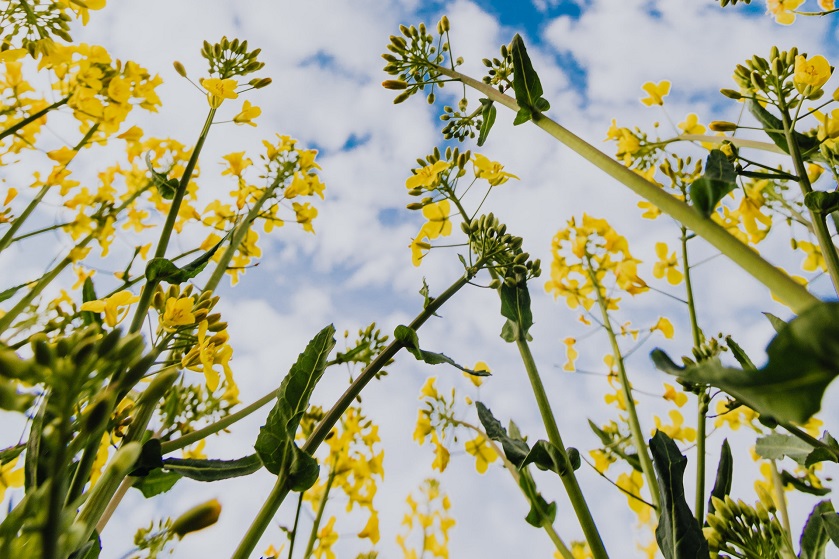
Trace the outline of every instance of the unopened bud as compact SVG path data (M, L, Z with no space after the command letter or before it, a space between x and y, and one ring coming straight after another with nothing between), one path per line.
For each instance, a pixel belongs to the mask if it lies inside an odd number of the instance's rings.
M176 72L181 76L185 78L187 77L187 73L185 68L181 62L177 61L173 62L173 66Z
M726 121L712 121L709 125L710 130L718 132L722 132L735 131L738 127L738 125L734 123Z
M410 90L406 91L405 91L396 97L393 102L395 104L399 104L405 101L406 100L411 96L412 92Z
M180 538L189 533L198 531L217 523L221 510L221 505L218 500L214 499L196 506L184 513L175 520L169 530Z
M447 16L443 15L440 21L441 26L444 32L445 31L449 31L450 29L450 24L449 20Z
M406 89L408 85L406 81L400 80L386 80L382 82L382 86L386 89L395 90L402 90Z

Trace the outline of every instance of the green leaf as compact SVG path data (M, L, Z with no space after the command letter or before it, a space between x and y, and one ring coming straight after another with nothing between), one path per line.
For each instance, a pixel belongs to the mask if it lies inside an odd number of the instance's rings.
M783 122L759 104L753 100L750 99L746 101L746 106L753 116L756 118L772 141L786 153L789 154L789 148L786 137L783 130ZM793 131L793 135L803 155L806 156L809 152L817 150L819 143L817 138L806 136L800 133Z
M152 152L148 151L146 155L146 162L149 170L152 176L152 180L160 195L165 199L170 200L174 198L179 185L179 179L169 179L166 174L158 172L154 169L150 158Z
M823 526L834 545L834 546L839 547L839 514L830 512L821 515L823 523Z
M531 120L535 113L547 111L550 107L549 103L541 97L543 92L540 80L533 67L520 34L516 34L511 42L510 51L513 61L514 70L513 85L516 101L520 108L516 116L513 124L517 125Z
M568 460L566 461L560 449L548 441L544 440L538 440L525 458L520 468L533 463L540 469L545 471L549 470L554 472L561 476L567 475L569 466L574 470L578 469L581 463L579 452L573 448L568 448Z
M147 264L145 272L146 279L150 282L154 282L165 281L171 284L179 284L195 277L204 269L215 253L226 240L227 234L215 246L182 268L180 268L166 258L152 258Z
M167 470L197 481L210 482L248 475L257 471L262 467L262 462L257 454L252 454L236 460L201 459L188 459L168 458L163 460L163 468Z
M174 472L168 472L161 469L156 469L151 471L144 477L140 477L134 482L133 487L139 490L146 499L168 492L181 478L180 475Z
M779 460L785 456L790 458L800 465L805 465L806 459L814 450L813 446L793 436L774 433L757 439L755 450L758 455L766 459Z
M21 284L9 288L1 292L0 293L0 303L7 300L14 296L17 291L25 287L31 283L29 282Z
M276 475L286 475L291 489L297 491L305 489L303 482L311 480L311 462L300 456L304 453L295 445L294 440L300 421L306 409L315 386L321 378L326 367L327 359L335 344L334 333L334 326L330 324L318 333L309 343L283 380L277 392L277 401L269 414L265 425L261 427L254 448L267 470Z
M803 493L819 496L823 496L829 493L831 489L813 485L809 480L805 473L803 477L798 477L784 470L780 472L780 477L782 485L791 485L795 489Z
M538 528L551 524L555 521L557 506L555 502L547 502L538 491L535 482L527 469L520 470L519 484L523 491L527 497L530 504L530 510L524 519L531 525Z
M675 442L662 432L657 430L649 443L659 483L661 505L656 537L660 550L666 559L688 559L697 558L708 559L709 549L700 527L693 515L685 499L683 479L688 459L681 454Z
M527 285L523 284L511 287L504 283L499 290L501 301L501 313L508 321L502 330L502 338L509 342L526 339L529 330L533 323L531 309L531 302Z
M518 468L523 464L531 449L521 437L514 437L508 436L506 429L501 424L492 414L491 410L481 402L477 400L476 405L479 419L489 438L500 443L508 461Z
M756 411L781 422L788 421L803 424L819 410L825 389L839 373L839 302L816 304L786 324L767 347L768 363L759 370L746 370L724 367L717 357L688 367L679 367L663 351L656 349L651 354L654 363L661 370L695 384L709 384L723 390Z
M293 453L288 475L288 480L290 491L305 491L314 485L318 478L319 474L319 467L316 460L310 455L304 452L295 445L292 448Z
M763 312L764 316L768 319L774 330L778 333L786 326L787 322L776 316L772 314L767 312Z
M725 341L732 354L741 366L745 369L749 369L753 370L757 368L742 348L730 336L726 336Z
M827 446L826 448L817 445L811 454L807 456L805 463L807 467L817 463L826 461L839 462L839 444L826 430L819 440Z
M395 339L403 345L407 351L413 355L416 359L432 365L444 363L451 365L460 370L474 376L490 376L490 373L486 371L477 371L463 367L444 354L427 351L420 349L417 332L408 326L400 325L395 328L394 335Z
M91 277L87 277L84 282L82 294L83 296L83 303L93 301L98 299L95 291L94 284ZM85 325L89 325L95 323L102 325L103 321L101 314L89 311L83 311L80 313L82 321Z
M807 208L817 213L828 214L839 210L839 192L835 191L828 192L822 191L813 191L805 194L804 203Z
M713 149L706 160L704 175L690 184L690 199L693 206L706 218L710 216L723 197L736 188L736 172L733 165L721 150Z
M495 121L497 112L495 107L493 101L485 98L481 98L480 101L482 105L482 122L479 133L477 144L479 147L483 146Z
M729 443L725 438L721 447L720 460L718 465L714 487L711 492L711 496L722 500L731 492L733 473L733 459ZM713 500L709 498L708 507L708 514L713 514L715 510Z
M829 499L818 503L813 509L805 525L800 538L800 546L799 559L825 559L825 549L830 538L824 520L824 515L835 514L834 508Z
M100 538L98 532L94 530L87 542L68 556L68 559L98 559L102 549Z
M140 456L134 466L134 468L129 475L136 477L142 477L147 476L150 472L163 466L161 443L160 439L156 438L151 438L143 444Z

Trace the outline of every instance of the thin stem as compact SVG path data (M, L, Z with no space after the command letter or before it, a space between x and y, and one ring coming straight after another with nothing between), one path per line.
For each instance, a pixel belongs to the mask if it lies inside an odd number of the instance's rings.
M217 108L211 108L205 121L204 125L176 190L154 254L154 258L164 258L172 232L179 213L180 206L186 193L189 182L210 129ZM146 314L149 308L157 282L150 281L143 285L138 303L129 331L133 333L139 331L145 319Z
M627 375L623 356L612 326L608 311L608 306L592 266L591 260L587 255L586 260L586 270L594 286L598 304L605 329L609 338L612 350L618 369L618 376L625 402L633 443L636 449L643 474L646 479L649 490L651 500L655 509L659 511L660 501L659 486L643 432L640 425L630 383Z
M318 508L303 557L303 559L307 559L311 556L315 543L318 538L318 530L324 514L330 491L335 479L336 475L335 467L337 462L337 455L332 464L328 477L324 492L319 503Z
M770 460L772 480L772 484L775 495L774 495L777 506L781 516L781 522L786 534L786 538L789 539L791 534L789 517L786 498L784 493L783 484L775 460Z
M368 365L320 421L301 448L310 455L314 453L343 414L365 387L376 375L403 347L402 343L394 340ZM248 559L285 498L289 492L286 476L278 476L277 481L230 559ZM429 300L427 305L419 315L408 326L417 331L446 302L472 279L482 263L479 263L437 297Z
M839 255L833 242L826 223L826 216L809 208L811 221L813 225L816 238L822 253L826 266L834 287L834 291L839 295ZM781 99L780 109L785 135L796 172L798 176L798 182L802 192L805 196L813 190L807 174L800 148L794 135L794 130L788 110Z
M294 522L292 530L288 537L289 537L290 545L288 555L288 559L293 559L293 553L302 507L303 500L305 492L305 491L299 493Z
M560 452L565 461L564 472L560 477L588 543L594 559L605 559L609 557L575 475L562 440L543 384L528 344L526 340L519 338L516 342L529 379L550 441Z
M719 225L703 216L694 209L615 160L544 115L535 112L533 122L552 136L616 179L700 236L772 291L782 301L798 314L820 301L784 272L763 259L759 254L738 240ZM434 66L435 71L450 77L455 77L485 95L490 99L515 111L520 109L514 99L479 81L444 67Z
M234 413L228 415L203 428L193 431L176 439L162 443L161 446L161 451L164 455L186 447L222 430L253 413L263 407L277 398L277 388L271 389L271 391L247 406Z
M71 97L69 95L56 102L38 111L27 117L0 133L0 140L1 140L17 132L28 125L44 116L51 111L56 109L68 103Z

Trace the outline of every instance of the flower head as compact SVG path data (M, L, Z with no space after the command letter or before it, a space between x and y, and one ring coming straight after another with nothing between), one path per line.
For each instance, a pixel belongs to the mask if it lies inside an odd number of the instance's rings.
M474 169L474 173L477 178L483 178L487 180L491 186L496 186L504 183L510 178L519 179L516 175L503 171L503 167L500 163L489 160L487 157L476 153L473 158Z
M236 99L238 95L235 90L238 86L236 80L230 78L226 79L215 78L201 79L201 85L208 91L208 102L212 108L218 108L225 99Z
M245 100L241 112L233 117L233 122L239 125L244 124L256 127L256 123L252 121L261 115L261 108L254 106L247 100Z
M767 0L767 13L774 16L777 23L784 25L789 25L793 23L796 16L794 12L805 0Z
M652 82L647 82L641 87L648 95L648 97L640 99L642 103L647 106L651 106L655 104L659 105L663 105L663 97L669 94L671 85L669 81L665 80L655 84Z
M802 55L798 55L795 59L793 82L797 90L803 93L805 89L809 86L812 92L818 91L827 82L831 75L833 69L827 60L822 55L817 55L809 59Z
M134 295L130 290L123 290L109 297L99 300L89 301L83 304L80 309L82 311L88 311L105 314L105 322L109 327L114 327L122 321L129 312L127 307L135 302L139 301L139 297Z

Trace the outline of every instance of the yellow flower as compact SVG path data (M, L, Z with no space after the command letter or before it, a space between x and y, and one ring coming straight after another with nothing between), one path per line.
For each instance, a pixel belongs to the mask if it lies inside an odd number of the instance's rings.
M184 459L206 459L207 455L203 451L206 444L206 439L201 439L192 449L183 449L182 453Z
M418 412L418 417L413 435L413 439L421 446L423 445L426 439L433 429L430 420L429 411L421 409Z
M654 277L661 279L666 275L668 282L673 285L679 284L683 278L683 274L677 269L678 263L675 251L668 257L668 248L665 242L657 242L655 248L659 261L654 264L653 273Z
M498 458L498 454L483 435L478 435L475 439L465 442L465 448L466 452L472 455L476 458L476 469L478 473L482 474L486 472L489 464L493 462Z
M802 268L804 271L813 272L818 269L827 270L825 262L820 247L817 245L808 241L797 241L797 247L804 251L807 256L802 264Z
M300 204L296 202L292 202L292 207L295 212L297 221L303 228L306 231L314 234L314 231L312 221L318 214L317 209L308 203Z
M222 158L228 162L228 168L223 171L221 175L228 175L241 176L244 170L253 164L252 159L244 157L245 153L244 151L241 152L234 152L223 156Z
M658 416L654 416L656 428L668 435L671 439L686 442L693 442L696 438L696 430L690 427L683 427L684 419L680 412L676 410L670 410L669 415L672 425L664 425Z
M608 468L615 460L613 456L599 449L588 451L594 462L594 468L601 473L605 473Z
M442 473L446 468L449 462L450 456L449 451L445 448L435 432L432 432L432 441L435 446L435 458L432 464L432 468L437 470Z
M225 99L236 99L238 95L235 90L238 86L237 82L233 79L208 78L210 79L203 79L199 82L208 91L208 102L212 108L218 108Z
M8 206L14 199L17 195L18 194L18 190L13 187L10 187L7 192L3 203L4 206Z
M247 124L254 127L257 125L252 121L261 115L261 108L254 106L247 100L245 100L241 112L233 117L233 122L239 125L243 124Z
M371 514L365 526L357 535L358 538L368 538L374 545L378 542L380 538L379 524L378 515L375 511L371 511Z
M835 0L818 0L818 4L821 10L826 11L830 11L835 9Z
M422 228L416 238L413 240L409 246L412 252L412 262L415 267L419 266L424 255L423 251L431 250L431 246L428 242L427 232Z
M789 25L793 23L796 17L793 11L799 7L805 0L767 0L767 13L774 15L776 22L783 25Z
M575 362L579 355L579 354L575 347L576 342L576 338L568 337L563 342L566 346L566 350L567 362L563 365L563 370L572 372L575 371Z
M823 56L819 55L813 57L809 59L802 55L798 55L795 59L793 82L797 90L803 93L805 89L809 86L812 92L818 91L827 82L831 75L832 69L829 63Z
M616 485L627 493L627 498L630 509L634 511L638 517L640 523L644 524L650 521L651 515L651 507L640 500L640 490L644 485L642 474L634 469L630 475L624 473L620 475L616 481Z
M438 399L439 395L435 387L436 377L428 377L423 386L420 394L419 399Z
M414 175L407 179L406 184L406 188L411 189L422 187L431 191L438 182L439 173L449 168L450 164L446 161L439 160L439 161L416 170Z
M282 546L278 549L271 545L263 553L265 559L279 559L280 556L285 546Z
M426 205L422 211L423 215L428 219L428 223L424 224L421 231L425 233L430 241L440 236L446 236L451 235L452 225L449 220L450 208L450 204L448 200L442 200L438 202Z
M660 317L658 321L650 330L652 332L656 330L661 331L665 338L669 339L673 338L674 334L674 328L671 322L665 317Z
M164 313L161 319L161 325L164 330L171 332L175 330L180 326L184 326L194 324L196 318L192 311L194 304L194 297L178 298L170 298L166 300Z
M516 175L503 171L503 167L500 163L491 161L485 156L475 153L473 159L475 178L483 178L487 180L491 186L496 186L504 183L510 178L519 179Z
M311 553L315 558L335 559L336 555L331 548L337 541L339 537L338 533L335 531L334 526L336 520L336 516L331 516L326 525L318 531L317 545Z
M24 468L22 467L13 471L19 457L15 457L7 463L0 466L0 501L2 501L5 495L5 491L10 488L22 487L24 484Z
M684 134L704 134L706 130L705 126L698 122L698 117L695 113L690 113L686 118L686 120L677 126L682 130Z
M640 100L645 106L651 106L655 104L659 105L663 105L663 97L669 94L671 85L669 81L665 80L655 84L652 82L647 82L641 87L649 96Z
M80 308L81 311L89 311L99 313L105 312L105 322L109 327L114 327L122 321L129 312L128 308L122 309L120 307L126 307L140 300L138 296L134 296L132 292L128 290L123 290L105 299L86 302Z
M665 391L663 395L664 399L674 402L678 407L682 407L686 403L688 399L687 395L683 391L678 391L674 386L664 382Z
M468 373L464 372L463 375L465 376L477 387L481 386L484 381L483 377L472 375ZM479 361L471 368L475 371L484 371L488 373L492 371L484 361Z
M733 409L730 409L726 400L719 400L716 406L716 412L717 416L714 423L715 427L720 427L726 424L733 430L738 430L743 425L748 426L758 432L761 430L753 424L758 419L758 414L753 410L745 405L741 405Z

